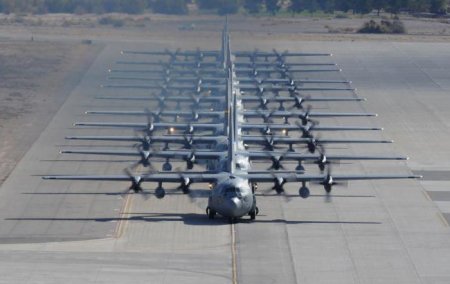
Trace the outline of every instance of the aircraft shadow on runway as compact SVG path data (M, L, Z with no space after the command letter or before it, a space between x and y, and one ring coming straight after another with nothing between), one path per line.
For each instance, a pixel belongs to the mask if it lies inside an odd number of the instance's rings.
M224 218L218 217L214 219L208 219L205 214L193 213L126 213L126 215L132 215L127 217L95 218L36 218L32 217L28 218L27 217L15 218L5 218L6 221L65 221L72 222L70 221L85 222L115 222L119 221L142 222L182 222L187 225L193 225L200 226L205 225L209 226L213 225L217 226L230 225L228 218ZM376 225L383 224L380 222L366 221L355 221L311 220L296 220L274 219L261 219L251 220L243 218L235 220L235 223L269 223L296 224L322 224L357 225Z

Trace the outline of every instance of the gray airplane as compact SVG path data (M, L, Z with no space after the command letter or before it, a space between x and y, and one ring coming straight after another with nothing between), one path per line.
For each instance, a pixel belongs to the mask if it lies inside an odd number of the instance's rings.
M305 102L336 102L365 101L365 98L353 97L320 97L302 96L297 93L292 94L289 96L262 96L243 94L245 92L241 92L240 99L244 103L259 103L260 108L267 109L269 103L278 103L279 105L278 110L285 110L284 103L291 103L294 108L302 109ZM220 104L225 102L226 98L221 96L200 94L200 95L183 96L175 95L147 94L148 95L139 97L133 96L126 97L120 96L109 96L97 97L97 99L114 100L132 100L155 101L159 101L159 107L163 108L167 102L180 102L193 104L196 108L201 103L209 103Z
M420 176L405 174L390 174L358 175L350 174L332 175L330 170L324 173L316 174L309 174L292 171L283 171L277 172L271 171L253 172L249 171L248 153L243 146L242 131L260 129L280 129L299 130L301 125L247 124L242 123L242 115L239 108L243 104L237 93L235 73L230 48L227 27L225 27L223 34L223 47L221 56L227 69L228 77L226 88L227 98L225 123L221 126L224 134L228 139L228 145L226 151L220 151L223 162L214 172L207 171L201 172L184 171L180 172L151 172L147 174L137 175L128 171L123 175L94 176L86 175L54 175L44 176L43 179L114 181L127 181L131 182L130 190L137 192L143 192L142 182L154 182L158 184L154 191L157 198L163 198L166 194L163 184L168 183L180 183L179 189L186 193L190 191L191 183L210 183L212 188L208 199L207 216L212 219L218 214L231 219L238 218L248 215L254 220L259 211L256 202L255 191L258 183L272 183L275 191L280 194L284 192L284 186L288 183L300 183L299 195L304 198L308 197L310 193L307 183L317 183L323 186L327 194L336 186L346 181L357 180L390 179L411 179L420 178ZM280 61L289 56L309 56L305 54L277 53L264 53L255 51L250 53L238 52L234 56L255 58L260 57L274 57ZM203 130L212 128L216 130L217 126L209 126L198 124L178 124L168 125L158 124L159 128L167 128L171 127L189 129L193 126ZM156 123L151 125L143 124L122 123L118 126L150 128L149 126L156 127ZM336 127L322 127L322 130L356 130L351 127L342 128ZM87 123L83 125L100 126L113 126L113 124ZM180 156L183 151L175 151L170 157ZM177 52L168 56L175 58L183 53ZM308 54L320 56L324 54ZM362 131L364 128L355 128ZM320 130L315 125L315 130Z
M135 165L141 164L146 167L151 166L150 158L158 157L159 158L165 158L167 162L163 166L163 171L171 171L172 167L168 160L180 159L186 161L188 169L192 169L195 163L201 160L208 160L217 159L220 165L227 163L227 151L216 151L194 150L190 151L176 150L165 150L163 151L149 150L62 150L61 154L80 154L103 155L126 156L138 156L141 158ZM273 169L277 170L284 169L281 161L296 161L301 165L303 161L311 161L317 164L320 170L323 171L326 165L334 161L338 162L342 160L350 161L363 160L406 160L409 158L403 156L357 155L325 155L324 153L316 154L306 154L291 152L276 152L272 151L268 152L252 151L239 151L236 155L253 160L272 160L272 165L269 170ZM250 163L243 159L240 168L250 168ZM304 169L298 169L299 171Z
M329 112L313 112L309 109L303 112L293 111L286 111L274 110L270 111L262 110L243 110L241 113L246 119L251 118L262 118L266 123L271 122L271 118L283 118L287 123L289 118L299 118L304 126L311 121L311 118L329 117L370 117L377 116L377 114L369 113L351 113L341 112L337 113ZM198 111L194 110L190 112L178 110L179 111L166 111L162 110L150 111L149 110L143 111L136 111L122 110L118 111L106 110L99 111L86 111L85 114L108 115L146 115L151 117L156 122L160 121L160 118L165 116L176 117L186 117L194 121L196 121L202 118L213 118L223 120L225 113L222 111Z
M218 145L224 146L228 145L228 136L218 136L168 135L159 136L149 135L143 135L141 136L67 136L66 139L71 140L106 141L139 142L138 147L143 150L149 150L154 143L162 143L166 144L165 150L169 149L169 144L177 144L182 145L184 149L194 149L196 145L210 145L210 148L216 149ZM333 139L311 138L302 138L270 135L254 136L242 135L241 138L246 149L251 145L263 146L267 150L274 151L277 145L285 145L289 146L289 151L294 152L293 145L305 145L310 153L315 153L316 149L321 147L325 144L379 144L394 143L390 140L358 139Z

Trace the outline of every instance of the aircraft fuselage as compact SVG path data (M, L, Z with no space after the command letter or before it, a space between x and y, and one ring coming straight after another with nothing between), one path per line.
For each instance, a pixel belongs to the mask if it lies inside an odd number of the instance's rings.
M214 187L209 196L207 212L210 218L214 218L214 215L217 213L225 217L232 218L238 218L247 215L256 214L256 201L248 180L239 177L231 176L223 181L219 181Z

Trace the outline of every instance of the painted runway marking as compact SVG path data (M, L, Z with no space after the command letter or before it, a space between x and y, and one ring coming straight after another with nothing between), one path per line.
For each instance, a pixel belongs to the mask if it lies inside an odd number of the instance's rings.
M236 238L236 234L235 225L233 222L230 226L231 238L231 243L232 263L232 282L233 284L237 284L237 257Z
M119 215L119 221L117 225L116 224L116 229L114 234L114 238L120 238L122 235L125 229L127 222L126 215L127 217L128 212L132 202L131 201L131 195L129 194L127 194L125 198L121 209Z

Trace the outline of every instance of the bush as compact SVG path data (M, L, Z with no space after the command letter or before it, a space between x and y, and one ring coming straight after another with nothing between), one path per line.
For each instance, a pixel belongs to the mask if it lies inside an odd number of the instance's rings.
M157 0L153 3L152 7L153 11L158 13L167 14L174 14L176 15L187 14L188 10L187 5L185 0Z
M120 27L124 26L124 21L121 19L119 19L111 17L107 16L109 17L103 17L98 20L98 23L101 25L111 25L115 27Z
M361 28L356 32L361 33L374 33L379 34L383 33L396 34L401 34L406 33L406 30L403 24L400 20L389 21L387 20L383 20L379 23L375 22L374 20L370 20L370 21L365 23L362 28Z
M219 15L233 14L237 13L237 12L239 8L239 4L237 0L223 0L219 2L222 2L217 11Z
M349 18L348 14L346 13L339 12L341 13L336 13L335 16L336 19L345 19Z

